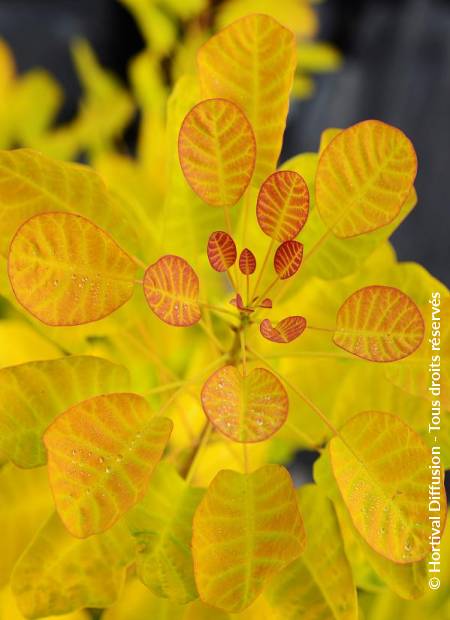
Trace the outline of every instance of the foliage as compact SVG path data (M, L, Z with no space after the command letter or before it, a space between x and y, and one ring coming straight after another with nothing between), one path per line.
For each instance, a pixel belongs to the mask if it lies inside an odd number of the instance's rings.
M139 19L150 48L133 62L131 73L136 96L143 113L137 159L118 154L112 146L131 115L132 99L111 75L102 72L86 44L76 44L75 55L87 90L81 115L68 127L48 129L51 104L22 142L31 148L0 152L1 331L0 356L0 495L7 508L0 515L6 542L1 564L0 616L34 618L58 614L84 619L88 607L109 608L101 612L104 620L149 618L194 620L322 618L352 620L363 610L369 619L412 615L408 600L420 598L413 609L417 617L438 616L448 603L448 592L426 594L429 523L426 509L430 469L428 366L429 300L433 291L444 318L450 311L449 291L418 265L398 262L387 239L415 205L416 156L410 140L398 129L374 120L324 132L318 153L300 154L277 169L297 58L309 58L312 66L320 65L320 51L299 42L287 25L308 38L315 28L308 3L263 2L266 14L253 14L251 0L224 2L215 21L225 28L201 45L196 72L192 72L192 51L206 36L195 17L206 5L200 0L123 0ZM296 490L286 465L300 448L321 453L314 467L315 483ZM180 76L169 97L160 73L162 59L171 53L171 79L187 68L192 74ZM70 157L88 151L93 167L58 161L47 155ZM174 25L187 19L184 44L178 47ZM442 353L450 349L449 321L442 331ZM18 125L2 111L1 121L12 135ZM448 384L443 383L442 404L448 409ZM443 446L442 463L449 467L449 447ZM2 146L22 141L15 133ZM439 527L446 522L444 501ZM10 61L2 47L2 63Z

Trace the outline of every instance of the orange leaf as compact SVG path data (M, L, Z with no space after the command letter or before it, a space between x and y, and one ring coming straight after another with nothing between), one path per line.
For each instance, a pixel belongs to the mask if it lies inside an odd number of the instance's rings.
M154 466L160 460L173 426L169 419L162 417L153 417L145 399L135 394L122 393L98 396L79 403L60 415L49 427L43 437L48 453L49 478L57 510L65 526L73 536L84 538L108 529L128 510L144 497Z
M278 465L267 465L254 472L244 474L226 470L217 474L199 505L194 516L192 546L196 582L201 601L231 613L241 611L250 605L262 591L266 582L301 554L305 547L305 532L292 480L286 469Z
M400 130L379 121L369 120L357 124L337 134L325 148L319 160L316 177L316 204L322 220L335 235L341 238L353 237L379 228L388 224L397 216L412 190L417 171L417 159L413 146L408 138Z
M259 306L259 307L264 308L271 309L273 305L273 303L271 299L269 298L264 298Z
M276 432L284 423L287 417L289 404L286 391L281 383L273 373L264 368L255 368L247 375L243 377L234 366L226 366L214 372L204 384L201 395L203 409L214 427L225 435L238 442L257 442L265 440Z
M199 50L198 61L200 80L204 95L208 97L222 97L237 103L246 115L255 133L257 154L253 183L257 186L270 174L275 170L281 148L296 61L295 37L292 32L267 15L251 14L235 22L207 41Z
M278 171L269 176L262 185L257 200L256 212L259 225L266 235L281 242L295 238L303 227L307 219L309 210L309 193L307 185L303 178L298 173L291 171Z
M277 249L274 256L274 268L276 272L281 280L287 279L293 276L299 269L302 261L304 246L299 242L295 240L288 240L281 244Z
M199 286L199 280L194 270L183 258L173 255L167 255L162 257L155 263L149 266L145 272L143 286L146 299L150 307L159 318L170 325L185 327L190 326L198 322L201 316L200 307L198 302Z
M336 330L333 340L336 345L357 356L374 362L390 362L404 358L413 353L420 345L424 336L424 323L422 315L414 302L405 294L396 288L374 285L360 289L348 297L337 313Z
M243 302L242 296L240 294L236 294L236 296L230 300L230 304L236 307L242 312L249 314L255 311L252 308L246 307Z
M131 298L133 292L136 267L134 260L104 231L80 215L59 212L36 215L20 226L11 243L8 260L8 270L10 282L19 303L33 315L47 325L58 326L78 325L98 320L110 314Z
M253 253L249 249L245 248L241 253L239 259L239 267L241 271L244 275L249 275L253 274L256 268L256 259Z
M245 191L251 180L255 163L256 144L252 128L246 117L236 104L225 99L209 99L199 103L187 114L180 129L178 147L180 163L186 179L193 190L207 203L214 206L231 206L237 203Z
M292 316L281 320L274 328L269 319L264 319L260 325L260 331L263 337L277 343L288 343L296 339L302 334L306 327L306 321L304 317L298 316Z
M237 252L235 243L232 237L228 233L221 231L216 231L211 234L208 241L207 252L208 258L212 268L219 272L225 272L233 266L237 257Z

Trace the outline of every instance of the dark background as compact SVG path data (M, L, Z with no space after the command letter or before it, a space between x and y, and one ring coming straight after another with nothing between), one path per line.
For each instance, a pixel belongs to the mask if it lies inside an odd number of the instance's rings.
M317 149L321 130L331 126L344 127L366 118L376 118L393 124L404 130L413 141L419 156L419 174L417 182L419 204L393 237L400 259L420 261L437 277L450 285L449 214L450 172L450 0L329 0L318 7L321 20L320 38L334 43L344 54L344 67L337 73L317 77L314 99L295 105L291 111L284 155L288 157L300 151ZM143 42L131 16L114 0L0 0L0 33L13 48L20 72L39 65L48 68L63 86L66 97L60 120L67 120L74 114L80 92L68 49L71 39L80 35L89 39L103 63L125 78L128 59L143 47Z

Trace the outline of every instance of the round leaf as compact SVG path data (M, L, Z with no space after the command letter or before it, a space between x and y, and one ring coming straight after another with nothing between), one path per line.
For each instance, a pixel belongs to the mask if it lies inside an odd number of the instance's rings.
M222 433L237 442L256 442L265 440L276 432L284 423L288 414L288 396L282 384L274 374L266 369L260 368L253 369L249 374L243 377L234 366L225 366L211 375L204 385L201 394L203 409L214 427Z
M167 255L162 257L155 263L149 266L145 273L143 285L145 296L149 306L160 319L173 326L186 327L197 323L201 317L200 307L198 302L199 288L199 280L194 270L183 258L173 255Z
M308 217L309 205L309 193L307 185L303 178L296 172L284 170L271 174L262 185L257 200L256 212L259 225L265 234L272 238L281 242L295 238L303 227Z
M256 146L253 131L246 117L237 105L225 99L209 99L198 104L187 114L180 129L178 147L180 163L186 179L193 190L207 203L214 206L231 206L237 203L245 191L251 180L255 163Z
M197 588L202 601L213 606L231 613L243 610L253 602L263 589L264 583L301 554L305 546L305 533L292 480L286 469L278 465L267 465L250 474L243 474L227 470L219 472L212 482L196 511L193 523L192 547Z
M336 330L333 340L336 345L357 356L374 362L391 362L406 357L415 351L420 345L424 336L424 322L421 314L415 303L405 294L396 288L375 285L360 289L351 295L342 305L337 313Z
M235 243L232 237L228 233L221 231L216 231L211 234L208 241L207 252L209 261L213 269L219 272L225 272L233 266L237 257L237 252Z
M304 317L298 316L292 316L281 320L274 328L269 319L264 319L260 325L260 331L263 337L273 342L280 343L288 343L296 339L302 334L306 327L306 321Z
M288 240L281 244L277 249L274 256L274 268L276 272L281 280L287 279L293 276L299 269L302 261L304 245L295 240Z
M110 314L131 298L136 274L136 265L133 259L117 245L107 233L82 216L62 212L40 214L29 219L18 229L11 243L8 261L8 270L10 282L19 303L33 315L47 325L56 326L78 325L98 320Z
M417 171L417 158L412 144L402 131L379 121L369 120L357 124L337 134L325 148L319 160L316 178L316 202L319 213L326 226L337 236L343 238L353 237L377 229L390 223L398 214L411 192Z
M428 510L431 454L421 438L398 417L388 413L372 412L363 412L350 419L330 442L330 455L333 472L343 498L357 531L376 552L397 563L410 563L422 559L429 551L428 537L430 530ZM445 523L445 491L442 484L441 493L443 513L441 523Z
M245 248L241 253L239 259L239 267L241 272L245 275L249 275L253 274L256 268L256 259L253 253L249 249Z
M73 536L84 538L107 530L129 509L144 497L153 470L161 457L172 429L172 421L163 417L153 417L145 399L135 394L122 393L97 396L77 404L58 416L44 434L44 442L47 449L49 478L57 510L66 528Z

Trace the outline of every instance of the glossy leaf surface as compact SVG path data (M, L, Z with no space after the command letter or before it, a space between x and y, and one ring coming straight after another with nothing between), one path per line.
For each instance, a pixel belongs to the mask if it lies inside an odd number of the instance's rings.
M280 279L283 280L290 278L298 271L302 262L304 246L296 240L288 240L281 244L277 249L274 256L274 268Z
M72 356L53 360L27 363L0 369L0 392L2 396L0 404L0 450L19 467L37 467L46 463L46 455L42 437L45 430L55 417L72 405L93 396L123 389L127 389L129 381L128 373L125 368L93 356Z
M195 510L203 495L203 489L190 487L179 475L171 464L162 461L157 467L153 475L147 492L144 498L126 517L128 525L138 544L137 572L143 583L156 595L184 605L198 596L195 584L191 551L192 521Z
M225 99L211 99L200 102L188 113L181 127L178 146L180 163L186 179L194 191L207 203L214 206L232 206L237 203L250 183L255 164L256 146L253 131L246 117L237 105Z
M421 438L398 417L388 413L372 412L363 412L350 419L330 442L330 455L332 468L340 491L356 529L368 544L378 553L394 562L409 563L424 558L428 551L429 541L428 485L431 481L429 466L431 454ZM442 497L446 496L442 487Z
M183 258L173 255L166 255L148 267L145 273L143 285L145 296L150 307L159 318L168 324L180 327L190 326L198 322L201 316L200 307L198 302L199 288L199 282L198 277L190 265Z
M225 272L233 266L237 257L237 252L235 243L232 237L227 233L223 231L216 231L211 234L208 241L207 251L208 259L213 269L219 272Z
M309 210L309 192L305 181L297 172L282 170L274 173L267 178L262 185L257 200L256 212L259 225L265 234L278 241L283 242L295 238L306 223Z
M249 121L255 134L257 155L253 183L257 186L275 170L281 148L296 60L295 43L294 34L269 16L254 14L238 20L211 38L199 51L198 62L201 84L204 95L208 97L221 97L232 101L242 109Z
M143 497L154 468L160 459L170 435L173 424L168 418L152 416L146 400L136 394L119 393L93 397L72 407L58 417L45 432L44 440L48 453L49 478L57 510L65 526L73 536L84 538L107 530L128 510Z
M244 248L241 253L239 259L239 267L241 272L245 275L249 275L253 274L256 268L256 259L254 255L248 248Z
M194 516L192 547L197 587L202 601L229 612L238 612L249 606L263 589L265 582L302 553L305 545L305 533L292 480L286 469L277 465L267 465L250 474L243 474L227 470L219 472L209 487Z
M130 299L133 293L136 270L135 261L104 231L88 220L78 215L60 212L41 214L31 218L18 229L11 243L8 261L8 270L10 282L19 303L34 316L47 325L56 326L78 325L98 320L110 314Z
M263 337L273 342L280 343L288 343L296 339L302 334L306 327L306 321L304 317L298 316L291 316L281 320L274 328L269 319L263 320L260 325L260 332Z
M405 294L396 288L385 286L370 286L358 290L347 298L338 311L336 321L336 331L333 339L336 345L357 356L374 362L389 362L401 359L413 353L420 345L424 336L424 323L422 315L414 302Z
M225 435L238 442L256 442L265 440L276 432L285 423L289 406L287 393L282 384L274 374L266 369L260 368L253 369L248 375L244 376L233 366L225 366L214 373L204 384L201 395L202 403L205 412L215 428Z
M353 237L377 229L390 223L398 214L412 190L417 170L417 158L411 142L400 130L379 121L369 120L357 124L337 134L325 148L319 160L316 179L316 204L322 219L330 230L337 236L343 238Z

